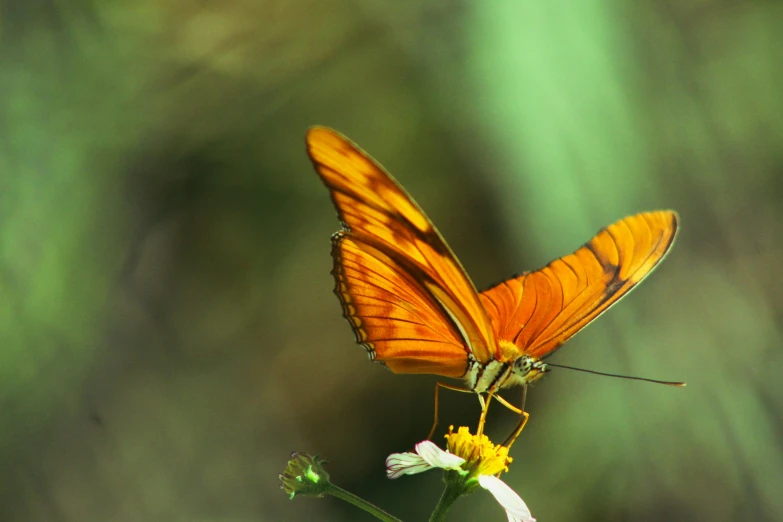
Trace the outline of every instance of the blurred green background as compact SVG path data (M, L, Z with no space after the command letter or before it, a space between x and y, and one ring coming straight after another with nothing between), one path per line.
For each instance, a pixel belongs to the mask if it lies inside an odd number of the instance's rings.
M436 472L390 481L383 476L385 455L411 449L431 427L433 376L397 376L367 361L333 297L329 236L339 228L331 202L304 153L303 132L312 123L333 126L365 147L405 185L439 227L480 289L572 251L601 227L634 212L674 207L682 216L682 233L668 259L637 291L556 354L551 362L689 383L680 390L555 370L528 393L531 421L514 448L509 481L540 521L642 520L783 520L783 177L783 10L773 1L447 1L415 2L283 0L54 2L1 0L0 13L0 521L227 521L371 520L334 499L286 499L276 479L294 449L326 456L334 481L408 520L425 520L442 489ZM484 491L459 501L449 520L504 520L504 513ZM450 423L474 425L480 409L474 397L444 393L441 430ZM497 407L488 429L499 440L517 420Z

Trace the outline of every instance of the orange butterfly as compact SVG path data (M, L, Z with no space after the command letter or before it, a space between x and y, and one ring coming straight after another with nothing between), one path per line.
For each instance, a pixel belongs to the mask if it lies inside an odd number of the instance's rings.
M459 261L423 211L389 173L346 137L326 127L311 127L306 138L308 154L330 193L343 228L332 237L336 292L357 339L372 358L394 372L406 374L420 373L465 379L469 391L487 394L478 427L481 433L490 399L499 389L517 385L525 386L541 378L549 368L541 361L626 294L660 262L673 243L678 226L678 215L672 211L657 211L630 216L601 230L595 237L572 254L556 260L538 271L526 272L479 294ZM506 406L524 416L510 442L523 427L528 415L497 396ZM447 388L466 390L438 383Z

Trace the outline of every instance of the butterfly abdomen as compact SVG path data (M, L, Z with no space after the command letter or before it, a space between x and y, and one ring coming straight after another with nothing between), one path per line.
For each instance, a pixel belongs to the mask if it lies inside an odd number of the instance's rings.
M498 389L508 377L511 372L511 365L494 359L485 364L483 364L471 358L469 364L469 370L466 379L469 388L477 393L482 393L490 389Z

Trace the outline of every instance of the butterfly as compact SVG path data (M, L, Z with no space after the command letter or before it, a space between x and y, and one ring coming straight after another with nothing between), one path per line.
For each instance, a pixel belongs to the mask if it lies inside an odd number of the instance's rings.
M482 407L479 434L483 428L490 399L499 389L532 384L550 370L543 360L630 291L655 268L672 246L678 229L678 214L669 210L640 213L625 218L605 228L573 253L555 260L539 270L527 272L479 293L444 238L409 194L385 169L346 137L328 127L310 127L306 137L307 152L330 194L343 229L332 236L333 275L343 314L352 326L357 342L365 348L371 359L400 374L426 374L465 379L466 389L441 383L436 386L436 418L438 386L478 393ZM506 406L524 416L516 434L523 428L528 414L498 397Z

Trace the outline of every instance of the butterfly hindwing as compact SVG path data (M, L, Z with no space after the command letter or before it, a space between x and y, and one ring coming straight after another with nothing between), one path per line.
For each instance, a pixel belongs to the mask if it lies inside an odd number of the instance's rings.
M448 322L443 320L442 311L424 287L393 259L372 245L344 232L340 232L333 237L334 274L336 282L336 292L341 301L344 315L352 325L357 341L366 348L372 360L382 362L395 373L429 373L459 378L463 376L467 368L468 354L459 332Z

